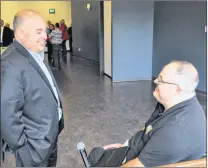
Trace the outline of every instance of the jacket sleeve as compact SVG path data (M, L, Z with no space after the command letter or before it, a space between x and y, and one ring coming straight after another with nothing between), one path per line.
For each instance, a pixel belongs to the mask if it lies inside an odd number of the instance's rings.
M32 139L27 138L27 136L24 131L23 111L24 105L24 89L21 74L21 72L16 69L9 61L1 61L1 135L5 142L9 145L10 149L14 152L16 158L16 162L17 166L25 166L30 167L42 164L43 160L45 160L49 157L48 154L50 153L51 147L50 141L49 141L44 138L40 140Z
M142 139L144 132L144 130L142 130L138 131L129 141L128 144L130 147L129 151L127 153L126 157L126 161L129 161L136 158L139 154L143 148L144 146L145 145L143 140Z

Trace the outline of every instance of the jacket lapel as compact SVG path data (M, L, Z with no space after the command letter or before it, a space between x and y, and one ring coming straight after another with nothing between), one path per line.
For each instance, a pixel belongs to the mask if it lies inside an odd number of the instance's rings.
M29 58L28 59L30 63L36 70L48 86L51 91L53 95L57 102L57 100L55 96L52 88L51 85L48 80L45 74L42 70L41 68L29 52L19 43L15 40L14 40L13 44L17 49L17 50L25 56Z
M58 94L58 97L60 102L61 108L62 106L61 95L59 90L58 87L58 86L52 72L51 71L49 66L47 64L46 67L48 70L52 78L53 82Z

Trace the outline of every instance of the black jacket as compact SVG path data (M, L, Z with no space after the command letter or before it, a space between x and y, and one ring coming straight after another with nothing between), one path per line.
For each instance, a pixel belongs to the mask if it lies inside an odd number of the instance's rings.
M6 47L12 43L13 41L14 35L13 30L12 30L9 28L4 26L3 30L3 34L2 39L3 43L2 41L4 47Z

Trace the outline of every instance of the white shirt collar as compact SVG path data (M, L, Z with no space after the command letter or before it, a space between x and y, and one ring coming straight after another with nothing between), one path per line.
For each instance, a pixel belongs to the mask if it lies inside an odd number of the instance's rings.
M26 48L26 49L32 56L36 57L39 61L43 62L44 60L44 51L39 53L36 53Z
M36 53L32 51L29 49L28 49L24 46L18 41L16 40L18 42L29 52L32 56L38 59L38 60L43 62L44 60L44 51L40 52L41 53Z

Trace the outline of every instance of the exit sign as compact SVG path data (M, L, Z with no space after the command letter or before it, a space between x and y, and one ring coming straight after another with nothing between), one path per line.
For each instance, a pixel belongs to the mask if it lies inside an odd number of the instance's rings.
M55 14L55 9L50 8L49 10L49 14Z

